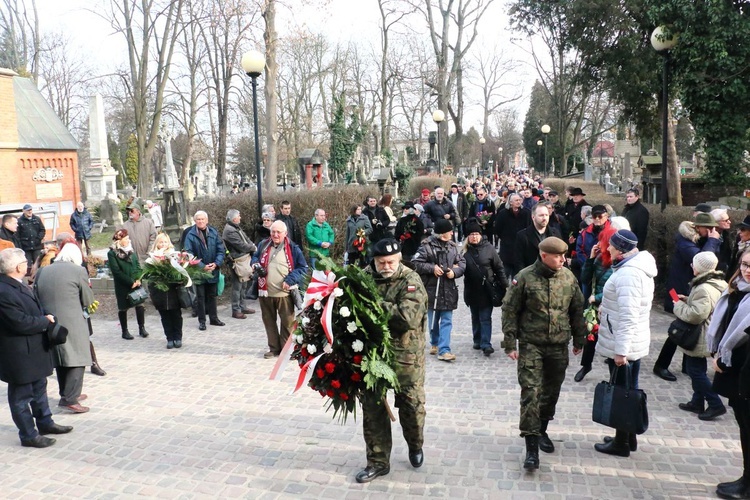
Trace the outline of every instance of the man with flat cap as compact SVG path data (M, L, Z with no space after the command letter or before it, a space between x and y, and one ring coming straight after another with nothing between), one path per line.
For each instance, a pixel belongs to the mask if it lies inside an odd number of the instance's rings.
M389 326L395 357L393 366L400 386L395 395L395 405L399 411L399 419L408 448L409 461L414 468L420 467L424 459L423 451L425 412L425 393L424 389L425 361L423 338L426 329L427 293L418 274L401 263L401 247L395 239L388 238L376 242L373 249L373 259L367 271L374 279L385 309L389 314ZM384 400L377 394L366 392L362 399L363 433L366 446L367 466L355 476L358 483L367 483L380 476L388 474L390 470L390 455L392 447L391 424Z
M502 312L503 348L510 359L518 361L517 370L521 390L520 433L526 443L526 455L523 467L527 470L539 469L539 449L550 454L555 447L547 434L548 422L553 419L556 405L569 361L568 345L573 337L573 352L576 356L582 351L586 332L583 318L584 298L577 281L572 272L564 266L568 244L556 237L548 237L538 244L540 258L533 265L521 270L513 281L504 302Z

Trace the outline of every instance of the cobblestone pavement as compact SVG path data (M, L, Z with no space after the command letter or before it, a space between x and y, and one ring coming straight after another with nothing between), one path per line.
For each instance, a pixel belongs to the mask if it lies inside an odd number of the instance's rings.
M305 388L289 396L295 368L290 365L282 383L267 380L274 361L261 359L267 349L259 312L245 320L232 319L225 303L219 313L228 326L199 332L197 321L185 311L184 348L167 351L158 316L151 307L146 322L151 337L122 341L116 321L94 318L94 340L106 378L86 374L84 389L91 412L75 416L59 410L55 376L49 378L49 396L58 423L75 426L73 433L59 437L55 446L42 450L21 448L7 406L0 408L0 481L3 498L77 497L82 498L326 498L345 499L427 497L480 499L571 498L713 498L716 482L739 478L742 461L737 427L730 412L711 423L676 408L691 396L689 377L679 374L676 384L662 381L650 373L670 318L659 310L652 313L652 346L641 373L641 385L649 395L650 427L629 459L609 457L595 452L593 446L608 430L590 419L594 385L606 376L606 368L600 361L582 383L573 382L579 358L572 359L555 418L549 431L557 450L552 454L541 454L541 468L531 475L522 469L523 441L518 435L519 395L514 364L500 352L500 311L494 310L495 354L488 358L472 349L469 314L463 303L454 316L452 347L458 359L450 364L427 355L427 413L425 465L416 471L410 467L398 424L394 424L394 448L390 474L364 486L356 483L353 476L366 464L360 421L338 425L324 410L321 396ZM674 359L673 372L678 373L679 359ZM6 386L2 384L0 397L5 398Z

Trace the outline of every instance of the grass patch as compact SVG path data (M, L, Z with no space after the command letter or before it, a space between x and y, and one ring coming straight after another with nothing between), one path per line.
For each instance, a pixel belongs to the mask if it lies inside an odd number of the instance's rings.
M115 231L110 231L108 232L105 228L105 231L101 233L92 233L89 243L92 249L95 250L110 248L109 247L112 241L112 237Z

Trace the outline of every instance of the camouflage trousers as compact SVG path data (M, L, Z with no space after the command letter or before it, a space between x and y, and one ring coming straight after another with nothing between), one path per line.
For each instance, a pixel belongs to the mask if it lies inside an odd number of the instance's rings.
M541 420L553 420L561 386L564 380L569 361L568 344L538 345L519 342L519 355L517 363L518 380L521 387L521 401L519 430L522 437L529 435L540 435Z
M398 410L398 415L404 437L411 452L422 448L424 440L425 408L424 373L424 353L417 354L402 350L396 350L396 364L395 368L401 389L395 395L395 405ZM363 434L366 446L367 466L373 466L389 465L392 446L391 422L383 400L376 393L366 392L362 398Z

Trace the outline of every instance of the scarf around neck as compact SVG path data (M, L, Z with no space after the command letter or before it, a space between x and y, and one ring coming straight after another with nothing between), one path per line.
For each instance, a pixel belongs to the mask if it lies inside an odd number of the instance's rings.
M263 251L259 260L259 264L267 271L274 251L278 247L274 247L273 242L269 239L266 247ZM287 235L279 245L283 245L283 249L289 271L290 274L294 268L294 261L290 241ZM260 276L258 279L258 296L268 297L268 288L267 273L266 276Z
M718 354L724 365L731 367L732 350L748 341L748 335L745 330L750 327L750 293L750 284L739 276L735 282L737 290L747 294L742 298L722 337L720 332L724 316L727 311L729 295L728 290L723 292L716 304L710 324L706 333L707 346L710 352Z

